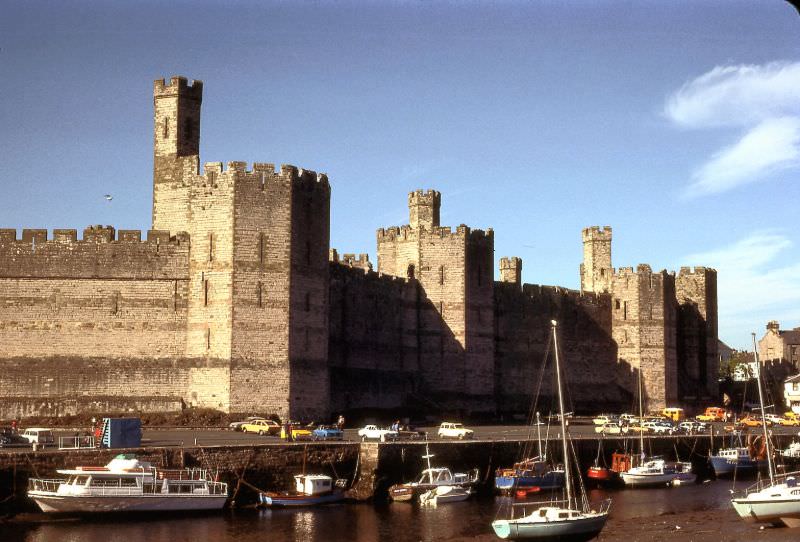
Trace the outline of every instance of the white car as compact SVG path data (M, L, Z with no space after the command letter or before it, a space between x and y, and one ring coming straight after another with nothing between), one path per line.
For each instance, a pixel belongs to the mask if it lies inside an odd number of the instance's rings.
M358 431L358 435L363 442L369 439L378 440L382 442L389 440L395 440L399 437L397 432L389 429L383 429L379 428L375 425L367 425Z
M707 427L705 423L693 421L684 421L679 424L679 429L687 433L691 433L704 432Z
M661 422L644 422L641 426L656 434L670 434L670 435L674 433L674 429L671 425Z
M473 430L465 428L462 423L444 422L440 424L437 434L439 438L454 438L462 440L464 439L473 437Z

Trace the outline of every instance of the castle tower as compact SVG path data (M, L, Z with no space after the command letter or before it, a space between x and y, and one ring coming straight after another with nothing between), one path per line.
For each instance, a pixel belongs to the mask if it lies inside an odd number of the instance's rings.
M521 287L522 260L518 257L505 257L500 259L500 282L514 283L517 287Z
M438 191L430 190L426 191L419 190L410 193L408 197L409 215L409 223L411 227L416 229L421 228L429 229L440 226L440 215L441 195Z
M153 182L153 229L175 231L189 231L189 179L199 173L200 112L202 98L202 81L195 81L190 85L185 77L173 76L167 84L163 79L154 81L154 159Z
M678 343L680 368L682 377L682 395L697 398L701 404L704 399L717 397L718 346L717 297L717 274L715 270L703 267L690 268L682 266L676 278L676 297L679 307Z
M454 228L439 226L441 195L433 190L418 190L408 195L410 225L377 230L378 272L410 279L418 289L418 320L419 324L418 347L421 374L425 392L431 394L448 407L493 411L494 371L493 337L494 333L493 290L494 286L494 247L492 230L473 230L464 224Z
M596 226L582 229L583 249L583 262L580 269L581 279L581 290L600 293L609 291L613 272L611 255L612 233L611 227L607 226L603 228Z

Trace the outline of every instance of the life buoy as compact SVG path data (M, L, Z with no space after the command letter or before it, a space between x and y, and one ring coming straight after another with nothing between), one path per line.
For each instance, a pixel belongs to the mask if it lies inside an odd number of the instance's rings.
M762 435L759 435L754 438L748 437L748 444L749 450L751 457L760 460L766 458L766 441Z

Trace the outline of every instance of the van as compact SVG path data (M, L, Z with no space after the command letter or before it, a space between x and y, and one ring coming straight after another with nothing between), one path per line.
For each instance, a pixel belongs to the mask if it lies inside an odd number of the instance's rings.
M37 444L41 446L55 444L55 438L51 429L43 428L27 428L19 435L32 444Z
M675 422L679 422L684 420L684 410L681 408L671 407L662 409L661 415Z

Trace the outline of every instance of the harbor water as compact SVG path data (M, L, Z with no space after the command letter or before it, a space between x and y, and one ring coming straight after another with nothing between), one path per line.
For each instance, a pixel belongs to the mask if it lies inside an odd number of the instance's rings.
M55 520L42 514L22 515L12 522L0 524L0 540L4 542L132 542L140 540L151 542L200 542L204 541L241 542L268 540L298 542L367 542L376 541L419 542L477 540L499 540L492 533L491 522L508 502L505 498L487 496L463 502L426 507L404 503L382 503L338 504L298 510L227 510L216 514L197 516L172 516L95 519L61 518ZM730 506L731 480L718 480L697 485L661 489L589 490L590 501L598 501L609 495L613 500L610 520L598 540L623 540L627 542L669 540L683 541L800 540L800 529L759 528L738 519Z

